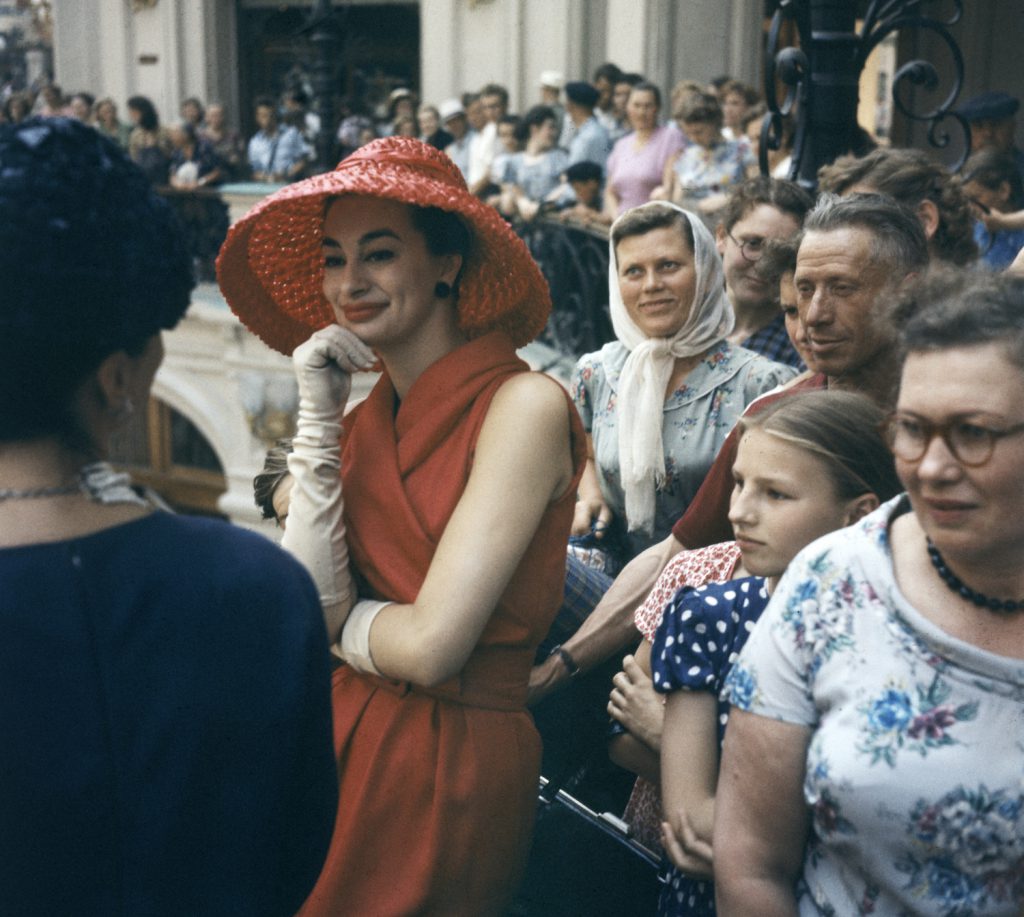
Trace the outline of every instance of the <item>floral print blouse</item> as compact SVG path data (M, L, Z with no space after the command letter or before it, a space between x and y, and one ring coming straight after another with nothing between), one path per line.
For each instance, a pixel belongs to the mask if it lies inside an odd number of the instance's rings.
M702 199L716 192L729 191L734 186L744 181L749 171L757 164L749 146L737 140L723 140L709 149L696 144L689 146L676 161L674 168L683 196L692 200Z
M908 604L895 582L888 532L890 521L909 508L901 496L884 505L854 527L825 536L801 552L787 570L727 681L726 696L737 708L812 728L803 791L813 819L798 894L801 915L921 914L963 917L1018 916L1024 903L1024 661L1000 656L952 638Z
M628 534L629 558L667 536L690 502L729 432L752 400L793 377L797 371L722 340L713 345L676 391L666 399L661 420L666 472L664 484L657 494L654 533L632 532ZM598 477L604 499L618 519L625 520L625 498L620 478L617 417L616 410L618 379L630 351L616 340L604 346L601 351L584 355L577 364L570 389L586 430L592 435Z

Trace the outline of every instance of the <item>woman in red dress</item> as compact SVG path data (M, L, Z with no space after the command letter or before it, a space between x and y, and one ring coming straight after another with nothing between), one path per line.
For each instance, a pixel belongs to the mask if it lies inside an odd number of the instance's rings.
M303 914L497 914L503 911L518 881L530 842L541 745L524 703L532 657L561 603L564 554L585 447L578 419L561 386L527 368L514 352L542 329L551 305L545 283L526 248L495 212L470 195L459 172L445 155L411 138L389 138L367 145L328 173L281 190L233 227L218 262L226 300L248 326L278 351L292 352L300 387L299 421L289 468L295 480L284 543L309 567L319 586L331 643L344 661L334 673L333 698L341 800L331 850ZM378 361L383 373L367 400L343 416L352 372L369 369Z

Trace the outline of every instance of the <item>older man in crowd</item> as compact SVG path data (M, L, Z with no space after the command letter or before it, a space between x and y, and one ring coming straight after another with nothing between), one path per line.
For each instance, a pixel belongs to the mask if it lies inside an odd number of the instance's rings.
M794 279L800 320L806 330L815 374L781 391L758 400L747 410L756 411L779 397L801 390L826 387L858 391L887 406L893 400L897 368L895 329L885 320L885 309L903 282L927 268L928 246L920 223L913 212L883 196L865 195L844 199L826 195L808 216L799 245ZM578 673L589 671L611 656L634 646L638 639L632 615L671 558L685 548L696 548L732 538L727 517L738 434L732 431L691 505L668 538L650 548L628 563L599 604L577 632L531 674L531 703L539 700Z

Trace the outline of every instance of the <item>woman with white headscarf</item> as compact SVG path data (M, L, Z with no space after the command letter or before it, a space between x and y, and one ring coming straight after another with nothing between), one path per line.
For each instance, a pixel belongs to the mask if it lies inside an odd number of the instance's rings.
M572 394L588 433L590 461L579 488L573 535L593 535L621 563L666 537L691 500L729 431L752 400L793 377L793 369L770 361L725 340L734 325L734 313L725 293L723 270L713 236L698 217L666 202L651 202L624 213L611 227L609 277L610 309L617 340L580 359L574 374Z

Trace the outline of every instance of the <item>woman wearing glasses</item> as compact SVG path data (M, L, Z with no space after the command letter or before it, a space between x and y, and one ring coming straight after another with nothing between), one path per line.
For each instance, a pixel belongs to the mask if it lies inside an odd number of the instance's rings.
M731 674L727 689L733 709L725 744L715 823L715 872L720 914L927 914L1018 915L1024 900L1024 496L1020 483L1024 442L1024 280L967 276L937 278L901 306L906 355L890 440L906 495L889 502L856 526L816 541L794 560Z
M723 262L727 294L735 312L736 324L727 339L768 358L803 370L805 366L790 339L780 304L780 291L777 279L765 277L758 265L767 242L793 239L801 229L804 219L814 202L810 194L793 182L765 177L759 177L742 182L730 195L716 232L716 245Z

